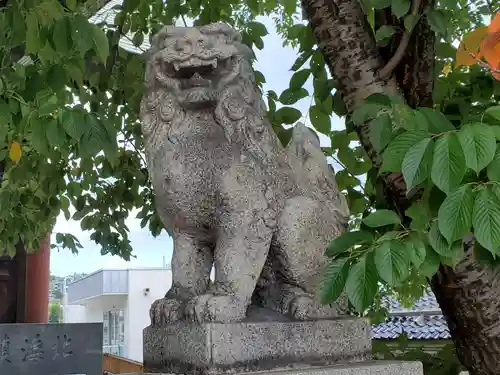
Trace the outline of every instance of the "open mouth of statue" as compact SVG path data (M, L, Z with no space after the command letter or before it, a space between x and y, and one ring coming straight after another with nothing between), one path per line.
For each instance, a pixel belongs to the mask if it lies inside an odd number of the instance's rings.
M211 65L205 65L201 66L181 68L176 71L176 76L180 81L182 90L198 87L211 87L212 83L213 75L215 68Z
M178 79L181 85L181 90L188 90L196 88L214 88L226 69L230 68L231 64L230 59L224 60L213 59L208 61L204 60L196 59L184 62L175 62L168 64L168 70L171 76Z

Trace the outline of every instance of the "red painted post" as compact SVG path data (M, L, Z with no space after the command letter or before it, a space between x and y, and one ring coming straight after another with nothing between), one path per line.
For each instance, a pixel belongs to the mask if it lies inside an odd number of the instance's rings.
M50 273L50 234L41 242L39 251L27 255L26 276L26 323L48 323L49 303Z

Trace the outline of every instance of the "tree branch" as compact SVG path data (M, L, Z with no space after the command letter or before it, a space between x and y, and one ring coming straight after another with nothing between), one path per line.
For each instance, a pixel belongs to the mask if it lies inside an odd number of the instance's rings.
M388 62L381 70L379 74L382 78L386 78L390 76L393 72L396 67L402 60L405 54L410 41L413 30L416 25L416 23L411 30L406 30L403 35L396 51L392 57ZM420 4L421 6L421 0L413 0L412 4L411 15L414 17L418 18L419 14Z

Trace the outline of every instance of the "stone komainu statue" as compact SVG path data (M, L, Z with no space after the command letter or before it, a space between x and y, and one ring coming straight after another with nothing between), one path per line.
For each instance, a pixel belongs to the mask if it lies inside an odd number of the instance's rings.
M334 306L322 306L315 296L327 261L323 254L329 242L344 231L348 218L345 198L340 194L332 172L320 148L317 136L302 124L296 125L289 146L283 147L265 116L265 105L255 82L251 64L253 52L241 42L240 35L224 23L193 28L164 27L154 38L146 75L147 91L142 101L141 114L148 166L155 194L158 213L174 242L172 265L172 286L164 298L154 302L150 311L152 326L182 320L201 322L231 322L252 318L252 313L271 319L305 320L336 317L346 309L346 299ZM215 269L215 282L209 281L213 265Z

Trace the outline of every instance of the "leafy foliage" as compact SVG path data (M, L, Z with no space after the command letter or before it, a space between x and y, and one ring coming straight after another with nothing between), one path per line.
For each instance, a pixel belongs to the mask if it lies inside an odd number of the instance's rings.
M374 359L391 361L395 360L400 361L418 361L422 363L425 375L458 375L464 370L457 357L454 345L450 343L446 343L440 348L425 348L425 340L419 346L412 346L410 341L406 336L402 335L393 343L389 344L385 342L376 340L372 340Z
M282 2L228 1L219 4L203 0L190 2L126 0L114 8L115 16L93 25L88 18L108 1L8 0L0 11L0 123L0 163L2 174L0 190L0 242L13 254L20 238L29 249L39 249L39 240L51 231L59 214L80 222L82 229L91 232L91 239L101 246L103 255L109 253L128 259L132 253L125 219L134 213L154 236L159 235L163 227L154 207L154 200L144 159L138 112L143 90L144 60L142 56L121 48L120 40L127 39L140 49L145 37L154 34L163 25L189 18L196 24L224 21L235 25L242 33L245 43L254 48L263 49L263 37L268 33L265 26L256 20L257 16L272 13L277 16L276 23L281 33L313 41L306 26L294 25L293 17L297 9L297 2L287 0ZM302 87L310 72L293 77L294 90L280 94L280 99L289 105L309 93ZM294 123L303 115L294 107L282 107L274 113L276 126ZM82 246L72 234L56 233L54 247L68 248L75 252ZM329 119L320 113L316 115L324 132L329 132Z
M382 171L396 172L401 170L409 191L419 186L424 189L423 198L418 204L420 208L410 207L403 217L388 209L378 209L368 214L362 221L365 233L371 233L374 240L368 244L365 240L350 244L352 251L346 252L345 246L337 250L339 244L356 232L347 233L334 240L327 251L328 257L335 253L334 261L343 262L346 256L350 261L349 277L358 281L356 288L346 283L346 291L353 305L359 312L363 312L373 301L376 293L372 291L373 283L381 283L396 289L401 288L411 280L433 276L440 263L454 265L464 256L462 240L471 233L480 245L491 253L494 260L500 253L500 198L498 194L500 186L494 178L490 180L486 171L491 163L497 163L496 155L497 143L493 129L496 125L485 122L464 123L450 129L451 122L435 111L406 108L407 113L421 113L422 117L415 114L412 119L427 118L430 125L427 130L414 130L416 125L407 120L401 128L397 122L391 127L399 129L399 135L392 135L383 153ZM382 114L394 119L396 110L401 111L401 103ZM373 255L377 275L365 265ZM405 225L405 217L412 218L412 224L408 229ZM491 166L489 175L495 175Z
M408 195L420 190L420 200L403 212L395 212L384 206L374 190L365 191L370 202L379 202L375 207L363 209L360 231L372 234L373 240L351 244L350 250L337 252L335 248L345 234L333 241L326 254L331 257L333 263L339 262L350 267L347 279L357 277L359 283L375 283L389 294L419 296L417 285L435 274L440 264L455 266L465 255L463 244L464 239L471 238L475 241L477 259L488 258L491 264L497 264L500 253L500 186L498 182L498 163L500 111L496 105L497 97L479 97L468 90L462 90L462 79L480 79L496 88L497 83L485 74L496 74L484 65L465 64L461 50L474 44L479 45L484 38L489 38L500 19L497 15L488 28L475 19L469 19L469 28L475 23L476 31L466 35L467 27L454 37L466 36L458 50L454 71L443 70L436 81L435 94L438 104L436 108L411 108L396 98L375 94L368 98L363 106L356 109L351 118L357 125L370 121L370 137L376 151L382 155L381 167L369 172L365 187L372 189L378 176L385 173L401 172L405 181ZM377 294L371 291L371 285L348 286L346 281L345 290L354 308L361 314L371 305L377 305ZM380 41L391 37L393 33L386 29L376 31L376 38ZM432 27L440 29L439 22L459 21L442 19L435 15ZM477 97L479 102L460 107L470 95ZM445 67L452 55L447 53L440 56ZM375 266L373 271L365 266L373 257ZM394 3L387 4L380 2L380 7L392 6L395 16ZM453 40L440 33L445 41ZM445 9L452 4L443 4ZM406 14L401 6L401 14Z

